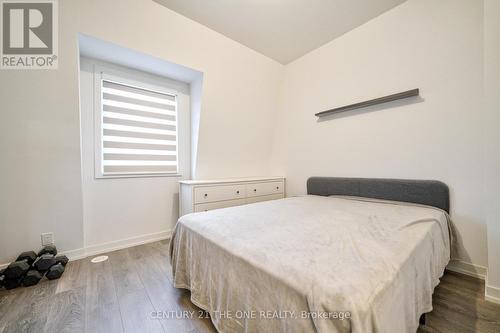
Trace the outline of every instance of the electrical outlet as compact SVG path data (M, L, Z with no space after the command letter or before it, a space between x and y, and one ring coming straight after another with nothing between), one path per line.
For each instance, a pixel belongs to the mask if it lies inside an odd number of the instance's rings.
M53 234L52 232L48 233L43 233L41 234L41 238L42 246L51 245L55 244L54 243L54 239Z

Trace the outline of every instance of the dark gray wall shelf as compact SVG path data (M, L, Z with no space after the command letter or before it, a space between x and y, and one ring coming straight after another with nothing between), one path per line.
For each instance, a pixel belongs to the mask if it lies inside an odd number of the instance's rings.
M374 99L353 104L320 112L315 114L315 116L320 117L331 115L337 113L348 111L389 102L407 98L419 96L419 88L398 93L382 97Z

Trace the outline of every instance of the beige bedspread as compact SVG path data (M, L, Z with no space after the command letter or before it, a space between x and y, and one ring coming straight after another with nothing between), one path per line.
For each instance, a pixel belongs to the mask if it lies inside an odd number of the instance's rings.
M170 251L175 287L190 289L192 302L210 312L213 323L220 332L392 332L399 333L417 331L419 315L432 310L432 290L438 283L450 258L450 245L447 213L438 209L424 206L357 198L305 196L265 202L186 215L178 220L170 245Z

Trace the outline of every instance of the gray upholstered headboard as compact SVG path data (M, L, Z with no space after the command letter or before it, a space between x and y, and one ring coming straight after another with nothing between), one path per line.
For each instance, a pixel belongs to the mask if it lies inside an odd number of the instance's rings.
M449 190L446 184L439 181L425 180L382 179L370 178L348 178L326 177L310 177L307 182L307 194L326 196L333 195L338 195L355 196L398 201L422 204L436 207L449 212Z

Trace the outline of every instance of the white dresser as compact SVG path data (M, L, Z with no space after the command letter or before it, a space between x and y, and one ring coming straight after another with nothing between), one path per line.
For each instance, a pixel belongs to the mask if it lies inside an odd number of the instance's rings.
M215 180L190 180L180 181L179 204L179 208L180 216L194 212L208 211L208 210L240 205L257 202L284 198L285 194L285 177L257 177L255 178L223 179Z

